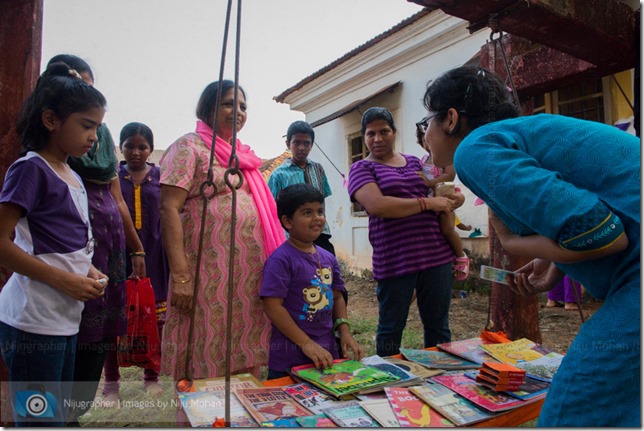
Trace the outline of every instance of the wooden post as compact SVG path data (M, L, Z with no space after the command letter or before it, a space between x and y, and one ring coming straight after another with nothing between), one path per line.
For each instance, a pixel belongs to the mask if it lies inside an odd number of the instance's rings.
M492 283L490 294L490 320L487 324L487 329L493 331L502 331L511 339L527 338L537 343L542 342L539 324L539 309L537 296L527 297L521 297L513 293L507 286L496 283ZM491 223L489 223L489 241L491 266L513 271L528 263L531 259L523 258L511 255L502 248L498 237ZM494 47L489 43L482 47L481 66L496 72L502 77L507 76L498 44L497 46L498 58L494 62ZM506 46L506 50L510 51L509 42ZM511 55L507 51L506 56Z
M17 159L20 147L18 137L15 131L15 122L22 103L31 92L39 75L41 58L43 7L43 0L0 0L0 50L2 57L0 64L0 93L1 97L0 110L0 185L2 184L7 170L13 161ZM5 427L14 425L8 389L8 370L0 358L0 425ZM6 283L10 273L0 267L0 287Z

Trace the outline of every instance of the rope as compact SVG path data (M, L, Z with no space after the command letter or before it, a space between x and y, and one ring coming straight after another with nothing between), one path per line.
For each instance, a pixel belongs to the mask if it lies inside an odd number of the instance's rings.
M333 167L343 179L343 182L346 182L346 180L345 176L333 162L329 157L317 143L318 142L314 142L314 144L320 151Z

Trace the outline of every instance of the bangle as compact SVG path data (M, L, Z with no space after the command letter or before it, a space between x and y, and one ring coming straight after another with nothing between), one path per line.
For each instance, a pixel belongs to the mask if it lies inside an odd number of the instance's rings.
M299 347L301 348L305 346L310 340L310 339L307 335L306 338L304 341L304 342L298 344Z
M427 206L423 198L419 197L417 197L418 202L421 209L421 212L423 212L427 211Z
M187 278L186 280L181 280L179 281L172 279L172 282L175 284L185 284L191 281L191 278Z
M138 251L140 252L134 252L130 253L130 257L145 257L146 255L147 254L143 251Z
M349 326L350 329L350 324L348 319L346 318L337 318L334 323L333 329L334 333L340 325L345 324Z

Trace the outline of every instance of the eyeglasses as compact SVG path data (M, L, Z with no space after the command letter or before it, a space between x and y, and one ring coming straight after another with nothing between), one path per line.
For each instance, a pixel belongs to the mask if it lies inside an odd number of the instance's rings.
M420 121L415 124L417 128L421 133L425 134L428 128L429 124L429 123L434 117L438 115L438 112L433 114L425 117Z

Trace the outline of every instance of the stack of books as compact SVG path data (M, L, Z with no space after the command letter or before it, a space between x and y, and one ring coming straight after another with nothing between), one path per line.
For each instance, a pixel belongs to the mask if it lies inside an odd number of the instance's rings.
M484 362L476 377L476 382L493 390L498 392L503 391L517 391L523 383L526 375L526 371L506 363L488 362Z

